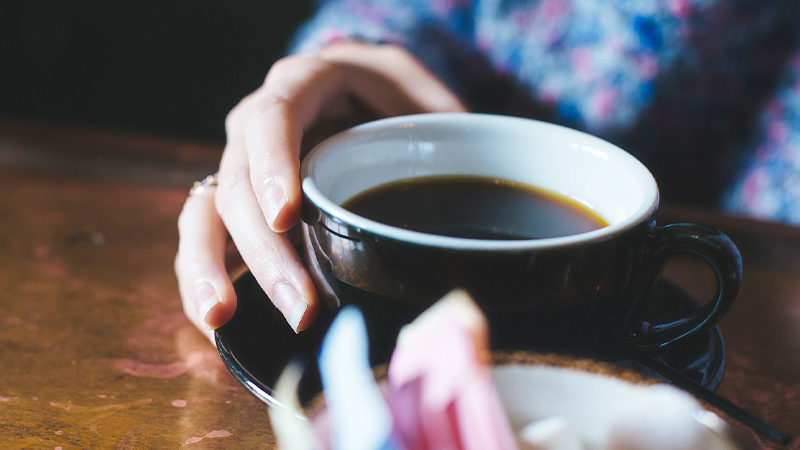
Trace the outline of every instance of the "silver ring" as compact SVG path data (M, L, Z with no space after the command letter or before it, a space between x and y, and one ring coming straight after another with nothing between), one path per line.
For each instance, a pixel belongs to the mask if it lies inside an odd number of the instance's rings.
M189 192L190 197L201 194L207 189L213 187L217 186L218 180L218 172L213 174L209 175L200 181L195 181Z

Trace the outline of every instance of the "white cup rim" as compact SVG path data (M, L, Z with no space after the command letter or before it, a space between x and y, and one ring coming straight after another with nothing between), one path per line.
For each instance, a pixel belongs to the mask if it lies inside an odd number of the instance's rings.
M656 182L649 170L631 155L615 145L583 132L562 126L530 119L490 114L468 113L426 113L387 118L365 123L339 133L325 140L312 149L302 162L301 169L302 190L309 201L335 221L353 227L359 231L417 245L457 250L486 251L525 251L581 245L602 241L631 229L650 218L658 207L659 196ZM475 122L489 121L500 126L504 123L524 122L549 129L555 133L567 133L577 141L590 141L594 144L601 144L603 152L611 153L616 157L628 160L640 168L640 179L647 193L645 200L638 209L623 220L592 231L559 237L515 240L497 240L475 239L437 235L409 230L368 219L345 209L321 192L314 180L314 166L323 154L344 146L363 133L425 125L448 124L463 124L467 126Z

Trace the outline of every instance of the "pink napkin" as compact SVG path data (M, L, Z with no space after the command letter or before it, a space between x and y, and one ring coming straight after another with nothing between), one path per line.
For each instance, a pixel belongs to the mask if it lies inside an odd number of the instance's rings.
M403 328L389 366L390 405L398 435L407 448L426 450L508 450L517 448L516 440L493 383L488 338L488 324L479 309L465 291L454 291L443 298L412 323Z
M436 303L413 322L402 329L389 365L388 382L379 387L369 366L367 334L362 315L356 308L348 307L339 312L326 335L319 356L319 363L327 409L322 416L315 419L317 430L326 429L320 437L326 441L331 440L333 450L513 450L519 448L493 383L486 318L465 291L454 291Z

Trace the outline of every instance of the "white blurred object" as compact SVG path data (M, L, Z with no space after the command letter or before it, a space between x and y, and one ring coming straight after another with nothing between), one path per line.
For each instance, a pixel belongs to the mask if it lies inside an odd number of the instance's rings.
M324 396L330 418L333 448L337 450L384 450L401 449L392 437L393 421L389 408L379 388L369 363L369 345L366 326L361 312L353 307L345 307L337 314L325 336L319 354L319 368L324 391Z
M657 385L643 390L624 401L625 408L615 416L609 426L608 436L604 446L605 450L636 450L640 449L659 450L711 449L722 448L715 445L713 431L698 421L695 417L702 409L699 403L692 397L679 389L665 385Z
M292 362L282 372L275 385L275 398L279 404L269 404L269 416L278 443L278 447L282 450L318 450L324 447L317 441L315 432L303 412L297 394L297 390L304 368L298 363Z
M648 386L630 383L615 377L558 367L510 364L496 367L493 372L497 389L513 428L517 434L529 424L545 419L559 416L567 420L579 436L586 450L659 449L693 449L733 450L740 448L729 436L729 426L711 412L702 409L694 399L683 391L668 385ZM696 446L692 442L702 442Z
M566 418L562 416L557 416L531 423L524 427L518 434L518 442L520 450L583 450L584 448L579 435Z

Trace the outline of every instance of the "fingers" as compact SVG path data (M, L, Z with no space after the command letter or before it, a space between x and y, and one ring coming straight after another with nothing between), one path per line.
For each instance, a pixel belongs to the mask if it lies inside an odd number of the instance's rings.
M380 117L435 111L465 111L464 106L452 92L406 51L398 47L357 44L348 44L334 47L317 57L293 56L278 61L269 72L263 87L250 96L228 117L228 138L238 139L243 134L242 144L248 155L251 182L257 200L268 226L275 232L283 232L291 228L298 220L302 197L299 178L300 151L304 134L329 110L338 110L354 101L366 106Z
M414 106L412 112L465 112L467 109L458 97L418 60L404 48L392 45L371 45L355 42L349 42L328 47L320 51L318 56L324 60L348 64L374 73L382 78L385 84L392 85L399 95L406 97ZM357 95L371 104L373 108L381 108L386 90L382 92L374 89L377 85L359 85L353 86L358 90ZM387 116L402 114L402 111L388 110L382 115Z
M293 329L297 332L305 329L313 322L319 307L319 301L312 281L289 240L288 235L273 232L265 222L251 185L249 176L247 154L243 152L225 151L220 167L219 183L216 194L216 204L217 210L243 259L258 282ZM237 140L229 141L229 145L240 145Z
M247 266L295 331L305 329L316 315L319 301L311 279L284 233L295 225L299 217L302 195L299 177L300 151L307 132L332 115L352 114L355 105L366 108L379 117L433 111L464 111L463 105L450 91L407 52L393 47L352 44L314 57L296 56L285 58L274 65L261 88L243 100L226 119L227 145L221 162L215 203L217 211Z
M180 236L178 253L176 257L175 268L182 300L186 314L199 328L208 330L217 328L227 322L236 310L236 295L226 269L226 248L228 233L215 208L214 202L213 187L188 198L179 217L178 226Z
M301 202L301 191L299 179L299 149L301 145L305 120L298 116L300 112L295 107L297 92L271 89L262 89L255 94L247 107L247 115L236 134L228 135L229 147L242 146L246 152L250 182L258 204L267 223L271 230L277 232L285 232L293 226L297 219Z

